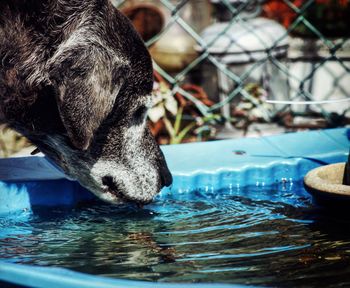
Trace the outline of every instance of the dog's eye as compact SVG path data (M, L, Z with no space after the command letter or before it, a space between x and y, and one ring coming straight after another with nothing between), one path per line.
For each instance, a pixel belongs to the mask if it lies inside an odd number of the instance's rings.
M148 109L146 106L142 106L140 107L134 112L133 117L134 120L137 124L142 123L146 116Z

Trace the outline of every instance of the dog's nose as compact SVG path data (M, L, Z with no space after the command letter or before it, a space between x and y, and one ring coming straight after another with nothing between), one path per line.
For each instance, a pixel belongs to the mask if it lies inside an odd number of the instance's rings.
M172 184L173 180L173 178L165 162L162 166L161 164L160 171L161 181L162 187L166 186L170 186Z

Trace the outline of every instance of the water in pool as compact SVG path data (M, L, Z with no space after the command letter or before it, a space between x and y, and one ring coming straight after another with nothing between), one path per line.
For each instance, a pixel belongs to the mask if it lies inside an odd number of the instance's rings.
M93 205L73 209L38 209L29 215L25 213L21 217L0 219L0 258L16 263L20 263L66 267L78 271L111 277L166 282L217 282L251 284L279 287L342 287L350 285L350 220L336 216L314 205L309 197L299 185L294 185L264 188L258 187L211 192L200 191L173 195L162 195L154 203L142 209L130 208L118 208L104 204Z

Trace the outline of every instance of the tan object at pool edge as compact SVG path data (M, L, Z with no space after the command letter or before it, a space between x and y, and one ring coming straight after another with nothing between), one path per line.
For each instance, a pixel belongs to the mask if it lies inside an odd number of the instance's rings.
M313 194L325 195L334 196L350 196L350 186L342 184L344 175L345 163L338 163L324 166L311 170L304 178L304 183L308 191Z

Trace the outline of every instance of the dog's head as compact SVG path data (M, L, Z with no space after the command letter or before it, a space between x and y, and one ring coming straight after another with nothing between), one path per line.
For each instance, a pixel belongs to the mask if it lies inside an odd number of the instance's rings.
M151 95L153 84L153 72L151 58L141 39L124 16L108 7L93 19L89 19L89 15L76 20L72 19L62 39L50 56L41 66L36 62L37 56L49 51L43 51L43 45L35 46L34 51L25 51L29 56L25 65L34 67L26 80L33 89L32 93L38 96L25 113L25 128L16 126L29 138L55 163L70 177L77 180L103 200L114 203L122 203L128 201L147 203L158 193L163 186L171 184L172 178L160 149L147 127L146 120L147 111L151 104Z

